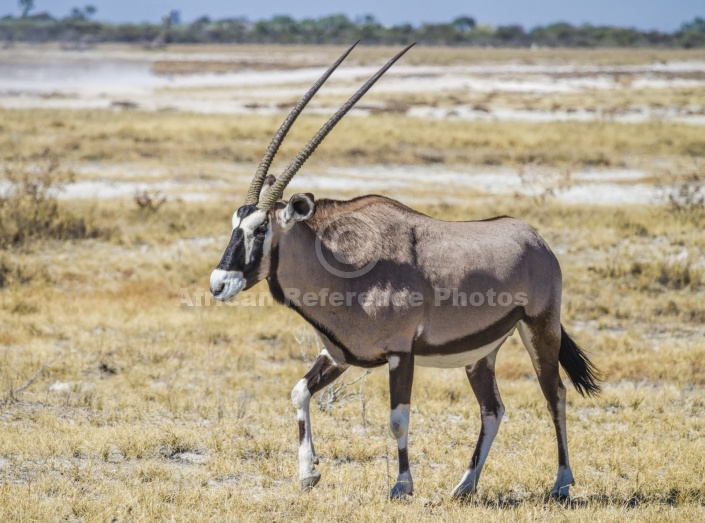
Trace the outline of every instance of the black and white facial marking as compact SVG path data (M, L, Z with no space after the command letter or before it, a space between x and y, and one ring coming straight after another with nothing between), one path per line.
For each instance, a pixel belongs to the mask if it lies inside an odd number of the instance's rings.
M254 205L246 205L239 208L235 213L232 220L232 233L230 241L217 268L212 273L210 279L210 289L212 294L216 299L224 301L233 299L241 290L252 286L268 275L269 267L269 252L271 248L272 226L267 212L258 208Z

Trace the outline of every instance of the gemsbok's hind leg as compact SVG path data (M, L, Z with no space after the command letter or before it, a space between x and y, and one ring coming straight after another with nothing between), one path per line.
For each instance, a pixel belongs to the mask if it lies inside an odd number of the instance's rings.
M292 391L291 395L292 401L297 410L297 414L299 430L299 475L301 489L306 490L313 488L319 481L321 476L319 472L315 470L314 464L318 463L313 445L309 407L311 396L332 382L342 374L346 368L335 363L328 353L324 349L305 376L299 381Z
M566 424L566 390L559 373L559 356L561 335L560 322L543 319L528 319L519 322L518 326L520 335L523 343L530 354L538 379L542 391L547 401L547 406L554 424L557 438L558 454L558 471L555 483L550 493L551 497L562 499L569 499L569 487L575 482L569 463Z
M394 499L413 494L413 483L409 468L408 449L407 450L410 407L410 400L413 380L414 366L414 358L412 354L396 354L389 357L390 414L390 428L397 442L399 465L399 472L397 480L390 493L390 498Z
M470 464L461 481L452 491L452 497L465 497L473 494L477 487L481 472L494 439L498 431L504 412L504 407L498 389L495 374L495 361L498 349L481 360L465 368L471 386L480 406L481 418L481 431Z

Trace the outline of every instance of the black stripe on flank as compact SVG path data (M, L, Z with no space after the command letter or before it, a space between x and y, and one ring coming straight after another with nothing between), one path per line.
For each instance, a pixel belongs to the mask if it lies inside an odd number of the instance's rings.
M417 356L446 355L461 353L480 348L499 340L509 333L516 323L525 317L525 312L524 307L515 307L504 316L493 324L481 331L474 333L437 345L428 343L423 335L415 340L413 346L413 353Z

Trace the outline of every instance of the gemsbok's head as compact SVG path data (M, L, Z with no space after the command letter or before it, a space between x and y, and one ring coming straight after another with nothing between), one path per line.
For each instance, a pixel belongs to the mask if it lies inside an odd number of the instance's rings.
M315 83L296 105L284 121L264 153L251 184L244 204L233 213L231 238L220 262L210 276L210 291L216 299L224 301L231 300L242 290L250 288L269 275L271 264L271 252L276 246L281 234L286 234L299 222L309 219L316 209L313 194L295 194L286 201L281 200L285 189L293 177L332 129L358 101L395 62L415 44L410 45L400 52L367 81L321 128L295 158L279 177L267 173L284 138L299 115L323 84L358 43L347 50Z

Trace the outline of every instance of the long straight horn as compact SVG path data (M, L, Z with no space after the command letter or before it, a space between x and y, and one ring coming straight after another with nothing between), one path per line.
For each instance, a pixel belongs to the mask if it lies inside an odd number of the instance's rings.
M254 204L258 202L260 192L272 162L278 150L286 135L299 115L320 88L335 70L350 53L359 42L359 40L344 52L336 62L332 64L301 99L288 115L271 141L262 158L250 186L245 204Z
M400 58L415 44L411 44L401 51L384 66L361 87L320 129L302 150L298 153L296 157L285 171L279 176L274 184L266 194L262 201L257 204L258 208L266 210L271 209L275 202L282 197L284 190L290 181L327 135L345 115L396 61Z

